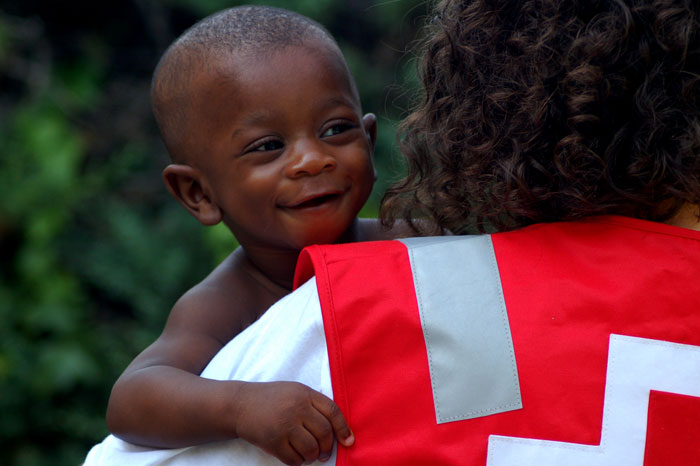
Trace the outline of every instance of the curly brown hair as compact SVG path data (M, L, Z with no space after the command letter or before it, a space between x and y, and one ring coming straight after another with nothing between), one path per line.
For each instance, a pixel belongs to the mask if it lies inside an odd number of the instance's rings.
M700 2L693 0L444 0L438 3L422 58L421 75L424 92L421 103L403 123L398 138L407 166L407 177L388 190L382 202L382 217L389 225L397 218L430 220L414 226L431 225L457 232L509 230L533 223L575 219L597 214L618 214L659 221L670 218L685 202L700 204Z

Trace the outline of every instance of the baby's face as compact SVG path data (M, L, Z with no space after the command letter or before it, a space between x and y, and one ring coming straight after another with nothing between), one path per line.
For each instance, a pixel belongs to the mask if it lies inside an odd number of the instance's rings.
M369 196L375 177L372 157L376 121L372 115L362 117L359 102L343 66L334 52L320 47L311 48L291 46L260 57L232 58L230 62L217 64L218 70L203 71L195 86L196 103L189 133L194 135L198 153L197 162L211 187L215 203L224 211L224 221L242 244L248 247L299 249L309 244L334 242L348 228Z

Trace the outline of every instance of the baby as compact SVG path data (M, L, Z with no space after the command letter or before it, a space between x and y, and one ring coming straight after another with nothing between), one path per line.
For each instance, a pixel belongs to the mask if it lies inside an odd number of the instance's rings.
M224 222L241 245L202 281L177 300L161 336L129 365L113 387L107 414L108 429L117 436L132 443L161 448L179 447L238 437L249 441L288 464L329 459L335 438L348 447L354 438L342 414L329 398L300 384L290 382L260 383L208 380L198 376L213 356L236 335L257 319L268 307L291 290L295 264L301 248L313 244L373 240L399 236L397 231L382 231L376 220L360 220L355 216L367 200L376 177L372 159L377 123L374 114L362 114L357 90L338 45L321 25L301 15L275 8L247 6L229 9L202 20L183 34L164 54L154 73L152 92L154 113L173 163L165 168L163 176L169 192L204 226Z

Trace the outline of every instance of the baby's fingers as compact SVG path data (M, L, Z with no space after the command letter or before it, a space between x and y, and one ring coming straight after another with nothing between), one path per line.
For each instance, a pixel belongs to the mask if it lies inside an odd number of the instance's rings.
M294 446L288 443L274 454L278 459L286 465L291 466L299 466L305 463L305 458L297 450ZM272 452L267 452L272 454Z
M290 438L290 443L292 447L303 460L304 464L309 464L322 457L322 453L319 448L319 444L313 434L308 430L300 428L294 432L294 433Z
M347 447L351 446L354 442L354 437L342 413L336 404L331 400L325 396L317 392L316 395L312 400L313 406L330 422L332 430L340 443Z
M304 420L304 426L309 433L316 439L319 451L317 458L321 461L325 461L330 458L333 449L334 435L333 427L328 419L318 411L314 411L316 414Z

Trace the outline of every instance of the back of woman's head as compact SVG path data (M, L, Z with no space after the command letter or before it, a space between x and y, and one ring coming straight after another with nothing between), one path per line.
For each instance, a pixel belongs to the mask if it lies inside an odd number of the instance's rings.
M655 220L668 219L683 202L700 203L700 8L698 0L445 0L439 3L422 61L423 100L402 126L400 143L407 162L408 176L388 192L384 200L384 215L409 219L426 216L439 226L458 232L481 228L503 230L543 221L569 220L597 214L620 214Z

